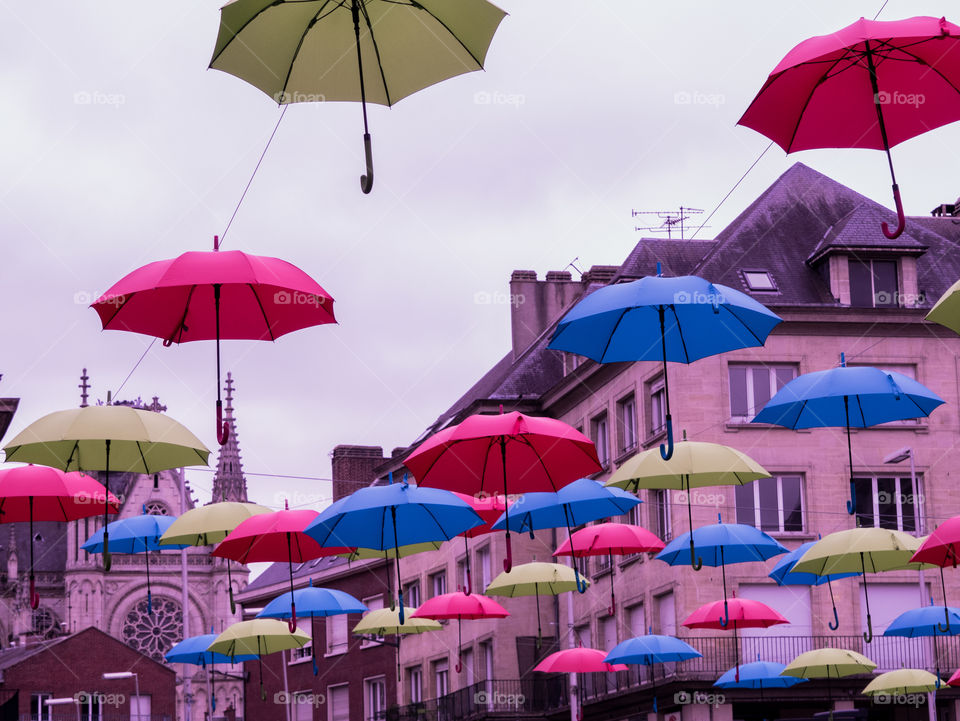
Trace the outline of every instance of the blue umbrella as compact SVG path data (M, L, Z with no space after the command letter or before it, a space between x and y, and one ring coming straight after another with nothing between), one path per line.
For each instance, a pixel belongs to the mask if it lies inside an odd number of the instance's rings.
M939 665L939 654L936 640L937 636L947 636L960 635L960 609L953 607L934 605L932 597L930 605L909 610L900 614L888 626L884 632L883 636L920 637L933 637L934 651L936 666L937 686L939 687L940 672ZM946 627L940 622L946 617Z
M404 622L403 597L400 585L400 546L452 539L466 530L484 524L483 520L470 505L449 491L435 488L424 488L404 482L395 484L391 482L387 485L362 488L328 507L306 527L305 532L322 546L373 548L379 550L395 549L400 623Z
M719 521L718 513L718 523L697 528L672 540L655 558L673 566L689 564L689 549L691 540L696 546L701 557L697 560L706 566L721 567L722 571L725 615L720 621L722 626L726 626L729 619L725 578L725 564L762 561L787 552L786 548L770 536L753 526L742 524L725 524Z
M635 495L614 487L606 487L601 483L584 477L554 492L531 492L521 495L511 506L511 523L517 523L519 518L519 532L528 531L532 534L536 529L566 527L570 536L572 527L608 517L625 514L641 502ZM575 558L573 563L578 591L583 594L588 586L580 580ZM503 530L507 523L507 514L505 513L491 526L492 530Z
M737 674L738 668L731 668L719 677L713 685L722 688L745 688L754 689L775 688L787 688L807 681L807 679L781 675L786 666L782 663L757 661L739 666L739 680Z
M780 558L768 575L780 586L791 585L800 585L813 586L827 584L830 593L834 616L834 621L828 623L830 630L836 630L839 626L839 619L832 589L832 580L838 580L844 578L861 575L859 572L849 572L832 574L821 576L813 573L792 571L792 569L804 554L814 545L815 541L809 541Z
M678 662L703 656L701 653L685 642L673 636L652 634L651 628L650 633L625 640L614 647L607 655L604 661L611 664L634 664L651 666L658 663ZM657 713L657 700L654 694L653 703L653 711Z
M662 360L665 389L667 444L660 447L663 459L670 459L673 451L673 433L667 377L667 361L690 363L702 358L732 350L763 345L772 328L782 321L779 317L744 293L694 276L663 278L658 262L656 277L648 276L632 282L609 285L595 291L578 302L560 321L550 341L549 348L584 355L599 363Z
M109 549L111 553L131 554L144 553L146 561L146 575L148 590L148 613L152 615L152 598L149 565L149 551L159 552L165 549L179 549L186 548L188 544L159 544L160 538L175 521L176 517L148 514L144 514L114 521L99 529L81 545L81 549L91 553L103 553L105 549L104 535L106 531L109 535Z
M902 374L870 367L846 367L845 354L841 353L840 367L804 374L784 385L751 422L775 424L789 428L846 427L850 475L850 500L847 504L848 514L854 514L856 499L850 433L850 427L863 428L891 421L913 419L927 416L945 401L920 383Z
M258 659L258 655L239 655L232 657L207 650L217 637L215 633L207 634L189 637L174 645L164 656L166 661L172 663L184 663L201 666L205 669L210 665L221 663L232 663ZM213 691L212 672L208 677L210 684L209 700L211 716L216 707L215 695Z
M309 614L312 628L314 617L324 617L342 614L361 613L368 611L368 607L351 595L342 591L320 587L314 587L312 578L308 587L282 594L274 599L258 613L257 617L288 619L293 616L293 603L300 615ZM316 646L312 643L313 659L313 674L318 676L318 668L316 660Z

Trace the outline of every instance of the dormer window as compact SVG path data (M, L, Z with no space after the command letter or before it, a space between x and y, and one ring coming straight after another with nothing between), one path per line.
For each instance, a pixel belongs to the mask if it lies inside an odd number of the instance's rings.
M772 277L769 272L760 270L742 270L743 277L748 289L752 291L776 291L777 288Z
M897 307L900 296L898 281L898 265L896 260L862 259L849 258L850 304L856 307Z

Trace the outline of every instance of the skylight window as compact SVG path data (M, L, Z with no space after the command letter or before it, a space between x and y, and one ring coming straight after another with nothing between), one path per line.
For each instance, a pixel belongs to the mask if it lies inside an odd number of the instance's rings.
M773 291L777 290L776 286L770 274L766 271L748 270L744 270L743 275L748 289L755 291Z

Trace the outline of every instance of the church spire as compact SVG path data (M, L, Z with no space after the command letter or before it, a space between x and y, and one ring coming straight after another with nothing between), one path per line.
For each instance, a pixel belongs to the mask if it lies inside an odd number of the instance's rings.
M230 429L230 435L226 444L220 447L217 467L213 482L212 502L229 501L237 501L244 502L248 501L246 483L242 470L242 466L237 438L236 421L234 417L233 400L233 382L232 375L229 371L226 376L224 415Z
M81 400L80 407L84 408L88 406L89 390L92 386L88 382L90 379L87 373L87 368L82 368L81 382L78 386L81 390Z

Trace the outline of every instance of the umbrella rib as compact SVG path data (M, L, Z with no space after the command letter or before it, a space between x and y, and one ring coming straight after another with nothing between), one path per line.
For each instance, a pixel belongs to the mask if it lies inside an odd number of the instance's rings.
M609 334L607 334L607 340L597 362L604 363L606 354L612 342L617 329L625 316L633 308L624 308L620 314L614 326Z
M763 346L765 341L758 336L749 325L734 312L734 306L726 305L721 306L726 312L740 323L754 339L758 342L760 346Z
M925 39L911 45L899 46L891 46L883 41L878 41L882 47L889 47L893 50L897 50L902 52L907 55L915 61L927 68L927 70L935 73L957 93L960 94L960 90L942 73L934 66L913 53L907 51L907 48L922 44L931 40ZM898 60L887 56L883 60Z
M312 30L319 17L323 12L324 6L321 6L311 22L307 23L298 41L297 45L291 58L288 67L281 89L280 98L286 98L286 92L290 78L307 34ZM280 105L280 99L274 98Z
M480 69L483 69L483 64L473 53L460 39L451 29L451 28L431 11L422 5L411 3L411 6L424 11L429 15L446 30L450 33L450 34L463 48L477 64Z
M151 472L149 468L145 459L141 445L139 440L136 441L136 446L142 462L143 463L144 471L147 475Z
M790 153L807 107L809 106L816 88L826 81L827 77L832 69L843 60L851 56L850 49L845 49L844 54L830 65L827 69L821 76L814 88L808 93L801 110L796 114L797 119L789 141L785 149L787 153Z
M261 300L253 284L248 282L248 285L257 303L262 315L271 341L275 341L276 339L271 325Z
M688 364L692 362L690 359L689 352L686 345L679 317L676 311L676 306L672 304L667 306L672 312L677 326L677 330L685 360L684 362Z
M125 306L137 293L135 290L134 292L124 295L125 300L121 303L116 303L116 309L109 319L103 323L103 328L106 329L116 318Z
M455 536L448 535L446 531L441 524L439 520L433 512L427 505L423 505L422 507L427 514L428 514L435 524L440 533L444 536L444 539L448 541L452 539Z
M388 107L393 105L386 79L380 55L379 48L367 10L366 3L363 3L359 5L369 33L370 41L373 46L379 72Z
M214 64L239 35L252 23L268 10L274 7L274 2L262 8L253 15L238 29L232 32L232 36L224 45L219 52L215 54L211 60L209 67L212 68ZM287 0L287 2L294 2L311 1L313 0Z

